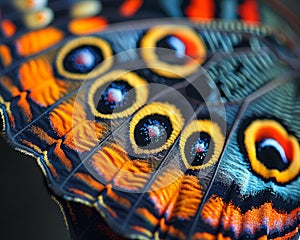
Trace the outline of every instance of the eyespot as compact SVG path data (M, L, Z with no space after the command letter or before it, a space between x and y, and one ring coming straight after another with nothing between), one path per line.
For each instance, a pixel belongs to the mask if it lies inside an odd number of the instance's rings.
M112 51L110 46L105 40L95 37L81 37L70 41L60 50L57 56L56 63L56 67L58 74L68 79L82 80L89 79L93 78L105 72L111 67L112 63Z
M130 139L134 152L138 154L154 154L162 151L170 147L174 143L182 128L184 123L184 120L179 109L177 109L174 105L167 103L153 102L143 108L134 115L130 123L129 129L130 133Z
M160 26L151 29L147 32L141 41L140 45L142 49L142 55L149 67L156 73L162 76L170 78L180 78L191 74L197 70L200 64L204 62L206 54L206 49L204 44L197 33L189 28L181 26ZM164 48L172 50L166 54L163 51L160 55L161 48Z
M300 155L299 144L297 140L294 136L288 134L287 132L281 124L274 120L268 120L255 120L246 128L244 135L244 143L247 155L249 159L251 167L256 174L266 180L274 180L279 183L283 184L289 182L299 175L300 171Z
M106 74L102 77L96 80L91 86L89 92L88 99L88 103L91 109L95 116L108 119L112 119L126 117L133 114L136 110L146 103L149 93L146 81L135 73L122 70L116 70Z
M224 141L224 137L221 131L219 126L215 123L209 120L194 120L184 129L179 142L180 151L183 162L186 168L193 170L199 170L211 166L216 163L221 153L223 147Z

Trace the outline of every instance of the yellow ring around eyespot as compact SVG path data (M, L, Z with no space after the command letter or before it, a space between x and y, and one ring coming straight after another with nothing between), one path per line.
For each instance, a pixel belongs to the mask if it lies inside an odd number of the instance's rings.
M106 74L100 78L96 79L94 83L90 86L88 97L88 104L93 114L97 117L108 119L113 119L126 117L133 114L135 111L145 104L148 99L149 93L147 80L146 82L143 78L132 72L128 72L127 70L116 70ZM121 80L126 82L135 89L135 101L133 105L125 110L121 112L117 112L110 114L104 114L99 112L96 108L94 101L94 95L98 89L104 85L118 80Z
M264 178L267 179L275 178L277 182L284 184L292 180L299 174L300 170L300 151L299 144L296 138L292 135L288 135L287 131L283 128L281 124L273 120L257 120L252 122L246 130L245 135L244 142L246 149L250 162L252 169L258 174ZM257 160L256 151L256 144L255 146L256 137L259 132L259 130L264 127L273 128L277 130L285 139L289 140L293 147L293 159L291 159L291 163L289 167L283 171L279 171L278 169L270 169L265 166L258 158Z
M198 34L191 29L183 26L162 25L164 26L158 26L153 28L148 31L141 41L141 53L144 59L150 68L156 73L162 76L170 78L181 78L191 74L198 69L200 64L204 62L206 55L206 48L203 42L200 38ZM197 60L191 58L191 62L187 65L173 65L166 62L160 61L156 53L156 44L159 40L168 35L177 34L179 33L186 37L195 44L197 52L196 54L198 58Z
M84 80L94 78L108 70L112 65L113 61L112 56L113 54L110 45L104 40L97 37L87 36L89 37L79 37L70 41L66 45L61 48L57 55L56 62L56 67L59 74L68 79L77 80ZM82 74L80 73L73 73L66 70L63 65L63 62L66 56L74 49L84 45L89 45L94 46L100 49L102 53L104 60L100 65L95 67L91 72Z
M180 132L184 124L184 119L179 109L175 106L166 102L165 103L159 102L153 102L147 105L135 114L130 122L129 131L129 135L133 150L137 154L154 154L162 151L168 148L174 143ZM172 127L172 131L170 136L167 140L165 144L158 148L149 150L141 148L136 144L134 137L134 132L136 126L144 117L156 114L168 117L171 123Z
M206 168L211 166L217 162L222 151L224 144L225 139L222 133L221 132L219 125L209 120L194 120L184 129L179 142L180 151L183 162L186 167L187 168L193 170L198 170ZM204 132L208 134L214 142L214 148L213 153L211 157L212 158L208 160L208 162L202 165L198 166L194 166L190 165L185 155L185 145L189 137L194 133L201 133L199 132Z

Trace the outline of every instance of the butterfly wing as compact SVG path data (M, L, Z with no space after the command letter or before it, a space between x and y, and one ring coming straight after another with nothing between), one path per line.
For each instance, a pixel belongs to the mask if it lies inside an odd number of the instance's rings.
M287 81L292 77L283 73L292 71L295 57L290 49L288 38L282 38L270 28L239 24L212 23L200 24L165 22L154 23L140 22L127 27L120 25L105 32L86 36L75 37L60 28L55 28L60 36L56 41L17 59L18 52L1 75L1 107L8 139L19 149L36 157L47 179L51 191L64 199L62 205L67 210L68 220L77 215L81 219L99 218L95 211L77 204L64 201L70 200L95 207L114 231L126 237L147 237L212 238L217 234L232 238L265 236L273 237L288 236L295 234L299 223L298 215L299 173L297 162L299 146L299 127L291 122L298 99L294 91L298 83ZM286 166L276 170L264 155L268 148L275 149L276 160L285 160ZM253 147L259 148L264 161L260 163L248 154L253 152ZM284 222L283 227L274 229L274 219L268 218L270 214ZM176 52L156 51L153 47L170 47L176 46ZM265 123L270 124L267 137L259 131L265 132ZM255 166L268 165L270 169L262 171ZM260 223L261 229L251 222L254 218ZM189 47L184 53L182 60L181 46ZM278 115L284 103L287 110ZM16 48L18 42L14 42L8 49ZM275 136L279 131L284 141ZM287 97L290 104L289 109L285 103ZM278 106L267 105L269 100ZM291 196L287 196L286 189L292 192ZM250 136L253 141L242 139ZM290 177L282 180L281 175ZM127 51L139 47L143 49Z

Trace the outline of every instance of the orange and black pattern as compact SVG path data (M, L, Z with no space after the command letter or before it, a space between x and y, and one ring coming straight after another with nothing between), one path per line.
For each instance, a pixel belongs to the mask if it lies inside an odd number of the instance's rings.
M72 239L296 239L299 234L300 220L300 129L299 61L297 18L284 11L276 1L236 0L192 0L148 1L144 0L92 1L29 1L1 2L0 77L0 111L4 122L3 133L16 149L35 158L47 180L48 188L62 209Z

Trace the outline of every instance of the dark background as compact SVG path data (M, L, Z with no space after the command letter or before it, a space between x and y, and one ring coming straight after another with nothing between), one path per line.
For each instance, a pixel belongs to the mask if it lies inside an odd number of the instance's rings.
M42 173L36 163L33 159L13 150L5 141L1 136L0 139L0 148L2 152L0 158L1 165L0 172L0 238L4 240L30 239L33 240L68 240L69 236L65 229L63 218L58 206L50 197L47 191ZM296 0L282 0L288 6L300 17L300 1Z

